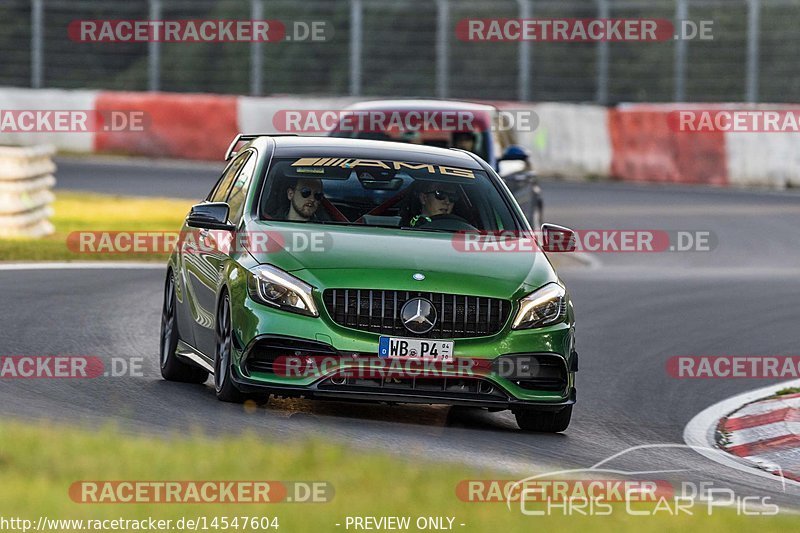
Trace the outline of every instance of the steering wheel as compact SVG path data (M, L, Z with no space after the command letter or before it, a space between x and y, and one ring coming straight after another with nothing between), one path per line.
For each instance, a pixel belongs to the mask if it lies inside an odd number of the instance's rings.
M430 229L438 229L451 231L478 230L462 217L454 214L443 214L429 217L431 222L428 222L422 217L418 223L418 226L423 226Z

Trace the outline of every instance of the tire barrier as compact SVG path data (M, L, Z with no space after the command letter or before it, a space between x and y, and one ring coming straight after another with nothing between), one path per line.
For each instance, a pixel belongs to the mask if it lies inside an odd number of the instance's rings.
M48 218L52 216L52 204L54 196L51 190L55 184L54 172L55 166L51 158L56 149L51 146L24 147L0 147L0 237L7 238L11 237L38 238L53 233L54 229Z

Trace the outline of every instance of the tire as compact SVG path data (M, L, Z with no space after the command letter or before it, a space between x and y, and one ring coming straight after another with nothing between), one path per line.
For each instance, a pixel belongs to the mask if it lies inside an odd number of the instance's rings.
M208 377L208 372L189 363L184 362L178 359L176 352L179 337L176 314L176 299L174 279L172 271L169 271L165 285L160 334L160 355L159 359L162 377L166 380L180 382L199 384L204 383Z
M217 313L215 328L215 340L214 381L216 396L220 401L236 403L243 403L248 397L236 388L231 378L232 328L230 309L230 299L226 291L221 298Z
M519 426L523 431L530 432L555 433L565 431L570 424L573 406L569 405L558 411L549 411L529 409L518 411L514 413Z

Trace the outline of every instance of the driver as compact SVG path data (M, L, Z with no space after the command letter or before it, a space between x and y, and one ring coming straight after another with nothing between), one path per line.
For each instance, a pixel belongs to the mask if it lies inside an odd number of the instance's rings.
M419 224L424 223L431 222L431 217L442 215L451 215L455 205L459 198L458 188L452 184L440 183L428 183L418 195L421 206L421 212L410 220L410 226L414 227Z
M284 218L291 221L308 221L314 219L324 196L322 181L318 179L308 178L301 178L292 186L288 187L286 192L290 203L288 212Z

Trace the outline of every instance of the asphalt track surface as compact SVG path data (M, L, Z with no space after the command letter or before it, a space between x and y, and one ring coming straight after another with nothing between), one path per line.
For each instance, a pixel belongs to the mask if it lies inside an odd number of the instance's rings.
M128 270L0 271L3 355L61 354L144 359L143 377L105 377L89 380L4 380L0 385L0 416L22 419L49 419L92 426L113 421L128 431L173 434L197 427L213 435L253 431L275 442L315 436L339 440L351 446L504 469L512 479L563 468L584 468L636 445L683 444L683 428L701 409L733 395L772 383L763 379L677 380L668 375L664 364L673 355L797 355L800 290L800 196L793 193L751 192L702 188L544 181L545 217L550 221L581 229L622 228L712 231L719 245L711 252L595 254L603 264L596 268L566 268L559 271L569 288L576 307L579 354L578 399L570 429L558 436L520 433L511 414L441 407L372 405L276 399L252 412L216 401L210 381L203 387L161 381L157 365L158 338L163 270ZM204 196L216 178L218 166L59 160L58 188L193 198ZM632 450L607 465L621 471L683 470L672 474L647 474L637 478L713 483L743 496L768 496L784 508L800 507L800 486L726 467L689 450L676 448Z

